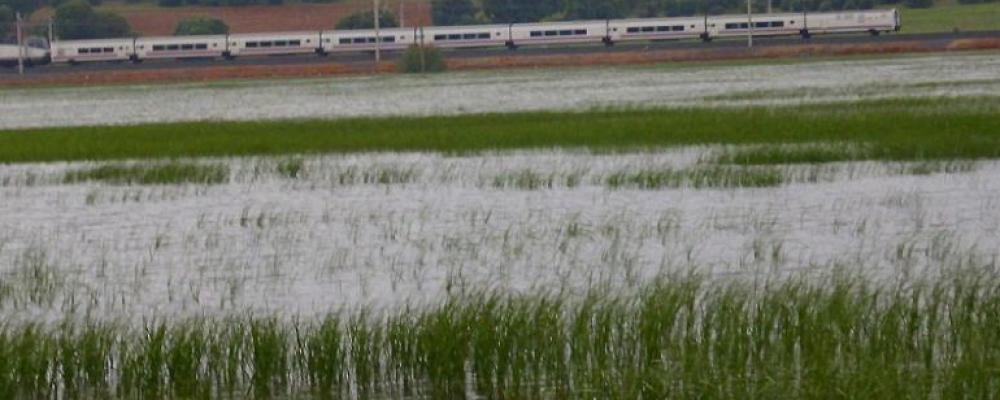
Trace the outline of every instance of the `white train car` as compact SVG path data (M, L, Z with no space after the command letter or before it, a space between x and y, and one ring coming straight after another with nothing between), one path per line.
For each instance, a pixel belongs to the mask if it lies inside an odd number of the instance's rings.
M653 40L688 39L697 39L705 33L705 17L687 17L681 18L635 19L610 20L610 27L609 38L612 42L623 41Z
M510 41L512 46L533 45L565 44L587 43L592 42L608 42L610 20L589 20L585 21L575 21L529 24L512 24L510 34Z
M47 63L49 60L49 52L47 44L44 41L35 43L29 41L23 48L23 54L20 55L25 66L29 66ZM17 44L0 44L0 66L18 66L19 50Z
M746 36L751 30L751 21L753 36L797 35L802 33L805 28L804 13L786 13L784 14L763 14L754 16L748 21L747 15L735 15L713 16L708 18L708 24L706 32L708 37Z
M434 27L424 28L422 32L423 44L443 48L501 47L509 44L512 25L486 25L468 26Z
M898 31L900 24L899 13L896 9L885 10L845 11L834 13L811 13L805 14L805 23L808 34L815 34L851 32L862 32L866 31L874 35L884 32Z
M376 47L376 35L373 29L367 30L345 30L325 31L321 32L323 52L328 53L359 51L374 51ZM379 30L380 42L378 47L382 50L396 50L403 49L416 42L417 28L388 28Z
M240 56L269 55L308 54L322 52L321 33L316 31L310 32L295 32L252 34L236 34L228 36L228 55L233 57Z
M135 40L131 38L113 39L77 40L53 42L50 49L52 60L54 62L75 64L85 62L120 61L126 61L132 59L135 54Z
M227 35L206 35L204 36L148 37L135 39L135 60L160 59L208 58L223 57L227 52Z

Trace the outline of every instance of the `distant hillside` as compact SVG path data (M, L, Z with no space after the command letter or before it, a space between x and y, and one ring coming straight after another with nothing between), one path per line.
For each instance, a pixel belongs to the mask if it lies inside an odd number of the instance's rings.
M190 6L171 8L158 7L155 3L145 3L133 4L107 1L97 9L111 11L126 18L134 31L139 34L148 36L159 35L169 35L173 33L178 21L191 16L209 16L221 19L229 26L232 33L270 32L283 31L332 29L340 19L360 10L369 10L372 4L370 0L344 0L333 4L310 4L302 3L272 6L261 5L233 7L220 7ZM431 25L429 0L405 0L404 21L405 26L422 25ZM37 24L43 24L52 14L52 9L42 9L32 15L32 21ZM399 12L399 0L383 0L382 2L395 13Z

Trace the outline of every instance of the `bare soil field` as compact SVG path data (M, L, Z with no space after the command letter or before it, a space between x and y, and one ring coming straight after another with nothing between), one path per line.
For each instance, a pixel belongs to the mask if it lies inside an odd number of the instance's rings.
M939 52L1000 49L1000 39L986 38L982 39L959 39L943 44L936 44L914 41L873 44L813 45L797 45L751 49L739 48L697 49L678 49L606 53L546 55L516 55L492 57L451 59L446 62L450 70L480 70L510 68L530 68L646 64L669 62L685 62L816 57ZM384 62L379 65L350 63L230 66L222 64L210 67L172 68L160 70L130 70L87 71L29 76L25 78L13 77L0 81L0 87L59 86L98 85L167 82L190 82L232 79L257 79L310 77L361 74L396 73L396 64Z
M153 4L137 4L109 3L98 8L114 12L126 18L134 31L138 34L147 36L164 35L171 35L179 21L192 16L209 16L220 19L228 24L232 33L244 33L332 29L340 19L356 12L371 8L371 2L357 0L348 0L331 4L294 4L278 6L210 7L188 7L168 8L158 7ZM404 26L429 25L431 22L429 2L412 0L404 3ZM32 23L44 24L52 14L52 9L44 9L32 14ZM398 13L399 5L398 0L387 5L394 13Z

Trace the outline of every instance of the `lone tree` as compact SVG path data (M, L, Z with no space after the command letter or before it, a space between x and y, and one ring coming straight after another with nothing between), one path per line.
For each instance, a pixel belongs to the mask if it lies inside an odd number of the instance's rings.
M122 17L111 12L95 11L87 2L80 0L73 0L60 6L56 9L55 16L56 35L61 39L86 39L120 37L131 35L131 29L127 21Z
M374 29L374 16L372 11L363 11L351 15L344 18L337 23L336 29ZM380 28L390 28L399 26L398 20L394 14L387 10L382 9L379 14Z
M444 57L438 49L432 46L422 46L415 44L408 47L402 56L399 61L398 68L400 72L409 73L443 72L446 68Z
M204 16L197 16L184 19L177 24L174 34L179 36L188 35L219 35L229 33L229 27L222 20Z

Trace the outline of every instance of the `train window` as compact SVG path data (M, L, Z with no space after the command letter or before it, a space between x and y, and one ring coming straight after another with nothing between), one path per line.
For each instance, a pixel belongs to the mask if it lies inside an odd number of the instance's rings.
M89 52L90 52L88 48L79 48L78 50L78 54L89 54Z
M208 48L207 44L201 43L197 44L195 44L195 49L202 50L204 50Z
M165 50L165 46L161 45L153 45L152 47L152 51L161 51Z
M587 30L585 29L581 29L579 30L575 30L574 33L576 35L587 35Z
M289 46L301 46L301 41L299 40L290 40L288 43ZM307 41L308 43L308 40Z
M755 22L754 25L755 28L766 28L771 26L770 23L771 22Z
M485 33L481 33L477 35L477 38L480 39L488 39L490 38L490 34L487 32Z
M572 35L572 30L562 30L558 32L560 36L568 36Z
M558 35L558 31L552 30L550 31L545 31L544 34L546 36L556 36Z
M447 38L449 40L460 40L462 36L461 34L449 34Z
M270 41L263 41L261 42L260 43L260 47L272 47L273 45L274 44Z
M473 33L466 33L468 34L463 34L463 36L462 38L467 40L471 39L475 39L477 35Z
M530 34L531 37L539 37L543 35L543 32L541 31L531 31Z
M670 31L671 28L668 26L658 26L657 28L656 26L656 31L661 32L666 31Z
M791 25L794 25L795 23L794 19L793 21L789 21L790 26Z
M434 40L446 40L447 36L442 34L439 34L434 36Z
M90 48L90 53L101 53L102 51L102 49L100 48Z
M642 32L651 32L655 31L655 27L651 26L641 27Z
M340 38L338 42L340 44L349 44L351 43L351 39L349 38Z
M166 45L166 50L177 50L179 49L179 45L173 44L169 45Z
M181 47L182 50L192 50L194 49L194 45L192 44L185 44L181 45Z
M275 47L281 47L288 46L288 41L287 41L281 40L283 41L275 41L274 44Z
M784 22L782 21L774 21L770 23L772 27L784 27Z
M676 26L672 26L672 31L684 31L684 26L682 25L674 25Z
M258 42L246 42L245 45L245 47L250 48L254 48L258 47Z
M111 53L115 51L113 47L107 47L102 50L105 52Z
M367 43L375 43L377 42L377 38L375 37L368 37L367 39Z
M382 42L389 43L395 43L395 37L393 36L387 36L382 38Z
M627 30L628 33L637 33L639 32L639 28L637 27L628 27Z

